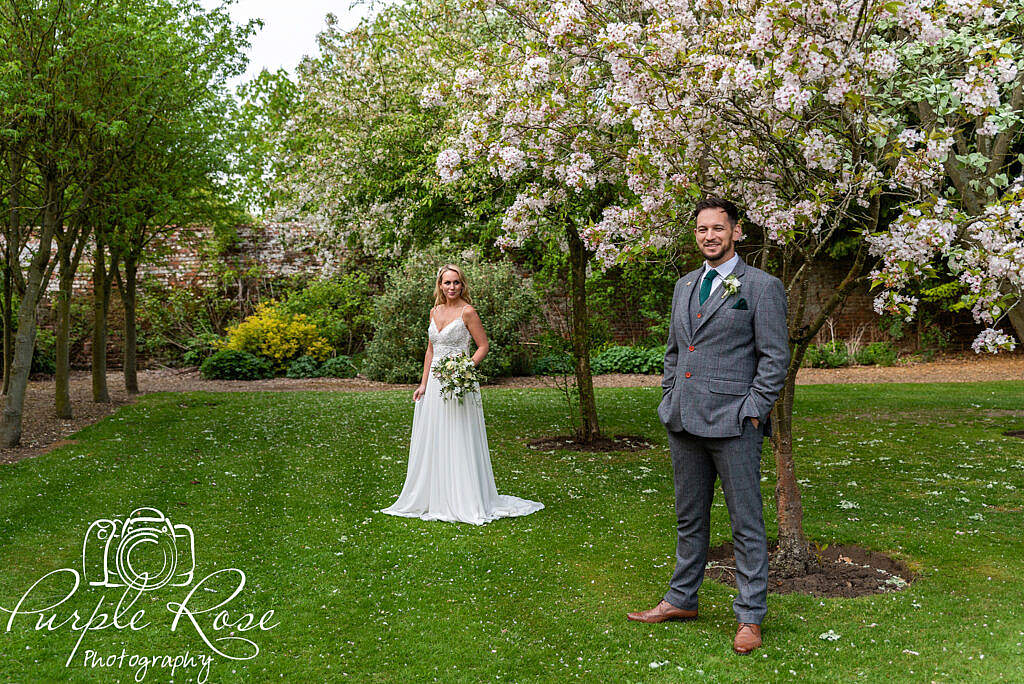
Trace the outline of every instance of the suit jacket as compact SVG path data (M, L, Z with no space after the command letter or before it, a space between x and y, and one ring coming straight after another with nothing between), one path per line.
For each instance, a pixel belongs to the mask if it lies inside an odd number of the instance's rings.
M667 428L704 437L730 437L741 435L743 419L757 417L766 435L771 434L770 411L784 384L790 359L788 336L786 292L780 280L739 260L732 273L740 282L739 291L729 295L721 283L701 308L701 316L691 318L690 303L703 275L703 266L676 281L664 364L663 397L658 409L659 418ZM741 298L746 300L747 309L733 308Z

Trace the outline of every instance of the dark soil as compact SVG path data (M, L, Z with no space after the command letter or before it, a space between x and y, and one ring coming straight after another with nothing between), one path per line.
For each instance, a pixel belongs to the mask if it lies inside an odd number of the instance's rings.
M622 451L633 452L646 450L655 446L643 437L632 435L616 435L612 438L604 437L599 438L590 443L581 442L572 436L565 435L533 439L527 442L527 446L532 449L544 451L557 450L564 450L586 452L605 452Z
M820 556L820 567L809 573L783 577L773 569L769 570L768 592L778 594L801 593L819 597L839 597L848 598L899 591L916 578L905 564L884 554L872 551L853 545L830 545L825 549L814 553ZM732 543L726 543L709 550L706 576L731 586L735 587L735 565ZM774 554L776 544L772 543L769 556Z
M1007 431L1002 434L1005 436L1016 437L1024 439L1024 430L1010 430L1012 431Z

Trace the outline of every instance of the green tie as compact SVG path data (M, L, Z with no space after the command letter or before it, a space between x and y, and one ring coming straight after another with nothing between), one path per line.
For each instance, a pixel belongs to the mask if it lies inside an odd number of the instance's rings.
M715 269L709 269L702 282L699 294L699 301L702 306L709 297L714 278L719 274Z

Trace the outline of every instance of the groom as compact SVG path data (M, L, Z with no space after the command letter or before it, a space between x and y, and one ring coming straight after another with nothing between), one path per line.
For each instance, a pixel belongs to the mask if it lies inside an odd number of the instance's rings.
M731 523L735 555L738 595L732 604L739 624L733 645L734 651L746 655L761 645L760 624L766 613L768 561L760 482L760 460L763 438L770 433L769 413L783 385L790 360L786 311L786 292L780 280L747 264L735 253L734 243L742 237L736 205L726 200L710 198L697 203L694 237L707 263L676 281L664 366L663 397L657 412L667 428L673 464L678 537L675 569L663 600L653 609L627 614L630 620L649 623L697 618L697 593L703 579L709 543L710 512L716 477L721 479Z

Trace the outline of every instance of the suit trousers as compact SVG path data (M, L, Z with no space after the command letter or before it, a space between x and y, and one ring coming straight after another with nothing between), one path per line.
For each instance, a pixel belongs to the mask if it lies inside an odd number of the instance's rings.
M710 514L716 478L721 479L731 523L738 594L732 605L738 622L760 624L767 611L768 554L760 482L760 459L764 435L761 427L755 428L749 420L744 420L742 434L736 437L716 438L699 437L684 431L668 430L673 467L676 502L677 530L676 566L664 599L677 608L695 610L699 607L697 595L705 573L710 533Z

